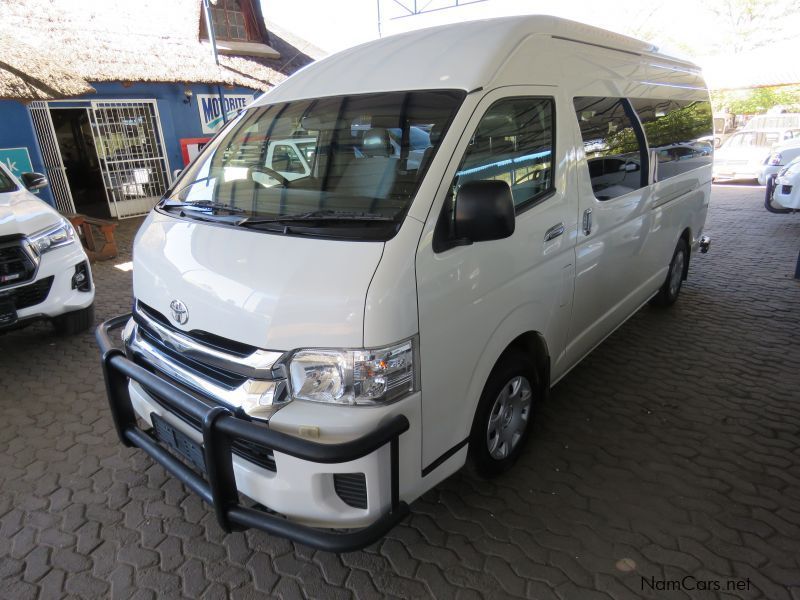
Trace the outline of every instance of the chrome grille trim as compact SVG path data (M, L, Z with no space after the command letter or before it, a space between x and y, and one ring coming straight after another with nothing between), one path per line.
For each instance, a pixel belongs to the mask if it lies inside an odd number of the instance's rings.
M140 307L137 301L134 313L134 319L144 326L167 346L180 353L194 360L253 379L274 379L273 366L283 356L283 352L278 352L259 349L245 357L239 357L201 343L178 331L166 327L146 314Z
M123 331L123 342L128 353L133 359L138 359L174 381L187 387L212 400L228 407L234 412L241 411L256 419L267 420L280 408L286 405L290 399L288 392L286 378L273 378L271 370L253 371L269 373L269 378L247 378L239 387L230 388L219 383L174 360L145 337L140 329L142 326L132 317ZM198 343L188 340L194 344L191 358L200 363L209 363L207 354L199 354ZM282 353L271 353L280 357ZM183 350L174 348L178 353ZM162 325L160 329L167 330ZM148 327L148 334L152 332Z

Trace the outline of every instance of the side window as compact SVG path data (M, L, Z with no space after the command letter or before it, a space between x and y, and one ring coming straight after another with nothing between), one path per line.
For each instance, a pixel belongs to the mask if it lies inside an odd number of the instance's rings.
M499 100L489 108L478 125L457 171L454 186L454 191L467 182L477 180L501 180L507 182L511 188L515 206L519 208L532 202L553 188L554 116L554 102L553 98L524 97Z
M647 164L645 148L638 129L635 128L625 101L620 98L588 97L575 97L574 105L583 141L593 191L597 199L601 201L609 200L626 194L645 186L647 182Z
M659 157L656 175L656 180L663 180L712 163L713 149L713 121L711 105L708 101L696 101L649 99L629 99L641 122L651 151L655 151ZM670 160L662 160L662 156L668 156Z

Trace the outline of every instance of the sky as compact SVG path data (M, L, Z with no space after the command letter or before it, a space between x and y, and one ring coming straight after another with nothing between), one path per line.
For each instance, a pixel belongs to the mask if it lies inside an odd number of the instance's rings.
M668 46L673 38L687 41L690 48L693 40L701 40L713 25L713 17L706 12L697 10L698 2L694 0L674 0L670 2L647 0L568 0L564 2L545 2L533 0L488 0L409 17L401 5L412 7L415 0L261 0L266 18L275 22L326 51L333 52L378 38L378 4L381 12L380 29L383 36L440 24L474 19L523 14L550 14L580 21L622 33L631 34ZM417 6L435 8L454 4L456 0L417 0Z
M456 0L416 0L417 6L435 10L423 14L409 15L415 0L261 0L265 17L330 54L390 34L459 21L525 14L549 14L582 22L651 42L665 53L688 58L701 65L709 86L720 89L745 87L767 81L782 81L798 76L799 70L786 61L786 56L796 56L800 41L800 0L564 0L560 1L526 0L459 0L460 6L454 7ZM755 21L744 27L722 11L730 6L749 8L756 6ZM757 51L740 49L743 53L734 55L737 45L762 44Z

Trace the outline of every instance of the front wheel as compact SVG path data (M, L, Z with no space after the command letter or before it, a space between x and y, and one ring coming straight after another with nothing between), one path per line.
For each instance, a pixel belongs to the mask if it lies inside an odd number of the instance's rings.
M518 458L528 435L533 419L535 381L532 377L533 367L520 355L511 355L492 374L486 384L477 409L470 436L469 447L469 454L472 465L481 476L488 478L495 477L508 470Z
M682 237L678 242L668 269L667 277L659 291L650 302L654 305L664 307L668 307L675 303L678 298L682 285L688 263L689 253L688 243Z

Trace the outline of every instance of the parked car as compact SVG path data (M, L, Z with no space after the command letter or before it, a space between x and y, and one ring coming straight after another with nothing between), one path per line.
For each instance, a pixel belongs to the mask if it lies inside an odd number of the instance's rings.
M410 511L407 505L470 461L482 476L493 477L510 469L522 452L537 409L553 385L645 303L666 307L676 302L695 252L709 249L704 227L709 200L712 156L699 152L689 160L674 160L668 174L652 165L648 147L690 146L714 131L708 93L697 65L656 53L651 44L553 17L515 17L449 25L371 42L307 66L261 97L209 143L143 223L134 243L133 311L104 322L98 330L112 415L122 442L142 448L212 506L224 530L253 527L328 551L354 550L377 540ZM286 139L301 127L315 141L313 170L307 175L276 186L251 175L264 166L233 151L248 139ZM428 148L414 147L413 129L427 133ZM233 160L246 174L232 181L225 176ZM628 98L612 90L636 91Z
M28 324L37 319L50 319L58 333L71 334L86 330L94 324L93 304L94 290L89 262L76 233L69 221L32 193L47 186L47 179L39 173L23 173L19 180L0 162L0 332Z
M796 156L791 162L780 170L775 178L768 179L765 203L766 207L770 212L785 213L800 211L800 156Z
M796 138L773 147L769 156L763 165L758 175L758 183L761 185L766 185L768 179L774 176L795 158L800 155L800 138Z
M734 180L757 180L774 147L789 140L800 137L800 129L751 129L740 131L732 135L714 154L713 180L717 181Z

